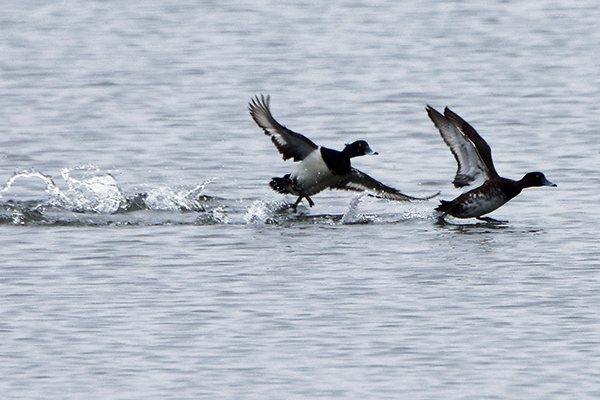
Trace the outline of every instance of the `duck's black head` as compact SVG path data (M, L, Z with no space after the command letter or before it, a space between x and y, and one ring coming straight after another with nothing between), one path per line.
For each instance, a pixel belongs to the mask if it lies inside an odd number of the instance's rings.
M521 179L521 183L524 188L529 187L534 187L547 186L556 187L557 185L547 180L544 174L540 172L529 172Z
M347 145L342 152L350 158L370 154L377 155L378 153L373 151L365 140L359 140Z

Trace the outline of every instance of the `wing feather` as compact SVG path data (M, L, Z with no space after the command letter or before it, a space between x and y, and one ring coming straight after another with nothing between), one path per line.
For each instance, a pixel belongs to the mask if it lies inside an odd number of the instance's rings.
M331 188L334 189L346 190L360 192L370 192L369 194L374 197L398 201L425 200L430 199L438 195L439 192L432 196L420 198L406 195L397 190L378 181L366 174L356 169L353 168L346 178L336 185Z
M429 106L425 107L430 118L438 129L444 141L450 149L458 164L458 168L453 182L454 186L458 188L466 186L481 177L488 179L490 175L489 171L472 141L448 118Z
M312 152L319 147L306 137L298 133L292 131L277 122L272 115L269 106L270 95L265 98L262 94L259 99L258 95L249 103L249 111L254 121L262 128L266 135L270 136L272 141L285 160L292 158L296 161L300 161L307 157Z
M490 175L493 176L498 176L493 164L491 153L491 149L487 143L478 133L473 127L458 115L448 108L446 107L444 111L445 117L457 127L475 146L482 160L486 166Z

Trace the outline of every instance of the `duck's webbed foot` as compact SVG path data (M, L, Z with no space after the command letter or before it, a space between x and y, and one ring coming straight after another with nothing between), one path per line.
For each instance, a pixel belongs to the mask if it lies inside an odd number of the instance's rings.
M476 217L476 219L486 222L490 223L499 224L508 223L508 221L504 220L499 220L489 217Z

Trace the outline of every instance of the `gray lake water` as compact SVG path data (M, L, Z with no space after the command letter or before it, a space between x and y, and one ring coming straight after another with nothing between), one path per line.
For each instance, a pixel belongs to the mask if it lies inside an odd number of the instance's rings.
M201 1L6 1L0 5L0 389L3 399L579 399L600 398L600 136L598 131L600 95L600 9L596 1L406 1L378 0L343 2ZM457 164L424 111L425 105L451 108L472 124L490 144L499 174L515 179L538 169L559 187L529 189L490 216L510 222L500 225L454 220L440 224L433 210L439 199L415 203L395 203L345 192L327 191L313 197L316 205L293 214L282 209L288 199L270 190L268 180L292 170L246 112L249 100L260 93L271 95L272 111L279 122L325 146L341 149L345 143L364 138L380 156L355 158L352 165L407 194L419 196L441 191L439 198L452 199L461 192L451 187Z

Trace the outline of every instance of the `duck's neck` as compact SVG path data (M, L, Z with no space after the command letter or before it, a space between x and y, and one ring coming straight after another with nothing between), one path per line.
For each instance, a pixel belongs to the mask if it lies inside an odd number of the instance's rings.
M321 153L323 160L332 172L336 175L342 175L350 172L351 166L350 157L342 151L342 152L322 147L321 149Z
M499 177L498 178L492 179L488 181L484 184L493 188L497 188L493 190L499 190L509 199L511 199L518 195L522 190L523 188L521 180L517 181L511 179Z
M346 147L341 153L345 158L349 159L360 156L360 155L355 152L357 151L353 151L355 150L348 147Z

